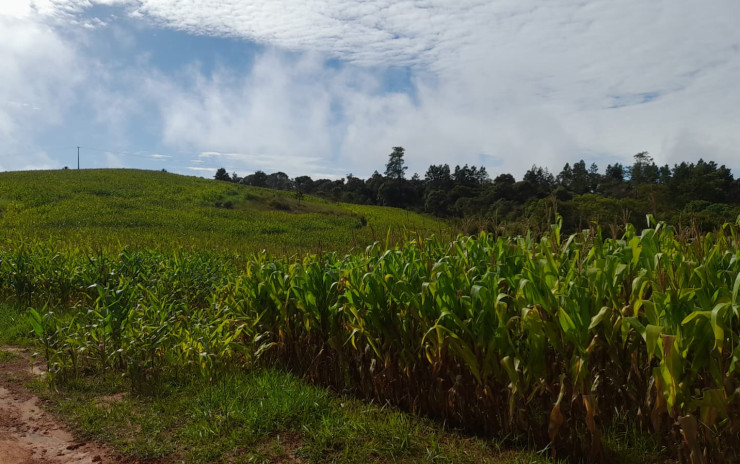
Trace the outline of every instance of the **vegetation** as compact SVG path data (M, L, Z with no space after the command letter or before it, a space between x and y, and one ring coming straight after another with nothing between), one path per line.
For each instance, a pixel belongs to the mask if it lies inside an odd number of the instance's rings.
M133 393L153 394L169 382L193 378L214 386L235 370L265 365L282 366L315 382L408 410L446 419L446 423L493 436L507 436L550 449L553 455L589 456L595 461L611 451L603 431L628 428L653 436L683 459L737 459L738 447L738 293L740 289L738 226L730 225L717 234L700 237L679 236L673 228L660 224L639 234L630 225L620 240L605 238L598 229L563 238L558 226L540 240L530 237L504 238L486 234L450 241L416 238L394 248L373 244L360 253L308 255L302 258L276 258L264 253L236 259L214 253L165 252L148 250L92 255L82 252L61 252L44 243L18 244L0 254L0 292L4 299L32 307L30 321L45 354L55 383L68 384L86 373L125 373Z
M27 345L33 343L32 330L25 309L18 309L18 307L6 304L2 304L0 307L0 346L7 345Z
M47 393L90 434L111 438L120 419L138 408L146 411L131 418L135 435L119 437L118 446L145 458L170 453L195 461L275 458L276 454L255 448L259 439L300 441L303 457L314 462L337 462L355 454L377 461L432 461L428 446L440 433L423 421L375 411L379 437L358 429L360 405L343 409L349 402L297 383L286 371L333 390L439 419L449 426L549 452L553 456L583 457L595 461L662 452L689 463L740 460L740 299L740 223L729 223L709 235L698 234L699 227L677 228L647 216L642 231L628 223L602 230L596 220L579 233L567 236L562 216L548 231L508 237L486 232L454 238L428 235L443 224L402 210L326 202L310 197L218 182L136 171L6 173L0 188L3 234L0 246L0 340L21 344L33 332L58 393ZM450 438L451 447L437 451L442 460L475 462L484 452L455 456L453 449L463 438ZM121 406L89 405L123 389L131 393ZM161 448L147 450L140 438L162 432ZM583 201L583 207L609 200L586 193L569 201ZM374 225L411 224L376 237ZM651 178L653 171L643 157L637 175ZM285 388L291 398L254 393ZM329 440L329 430L341 429L340 442ZM252 252L266 247L255 240L274 238L267 251ZM162 407L178 411L177 415L159 418ZM403 170L396 170L396 187L405 182ZM284 232L258 233L266 227L280 228ZM192 427L177 416L195 419ZM307 409L321 419L303 417ZM491 449L474 440L476 450Z
M244 254L265 249L278 253L315 252L323 250L346 251L353 247L363 247L385 237L390 229L392 241L401 240L406 229L426 233L444 233L448 226L440 220L396 209L339 204L309 196L297 197L294 193L256 188L159 172L130 170L62 170L0 173L0 241L5 239L7 248L20 241L46 240L53 247L79 247L89 249L133 247L146 248L230 250Z
M18 359L18 355L14 353L11 351L0 349L0 363L5 362L13 361L17 359Z
M468 166L430 165L423 177L416 174L409 179L405 178L404 151L403 147L394 147L387 162L384 176L377 172L365 181L351 175L339 180L322 179L314 180L305 175L291 179L283 172L269 174L259 171L243 178L234 174L229 178L224 169L217 177L223 180L276 189L296 191L338 201L362 204L394 206L429 213L440 217L466 219L465 228L469 233L486 230L510 234L523 234L531 230L538 234L547 231L556 214L563 217L563 232L576 232L588 227L594 221L616 238L630 221L640 229L648 225L642 220L647 214L678 227L691 226L708 232L740 216L740 180L735 179L728 168L701 159L695 163L657 166L648 152L636 153L632 166L608 165L603 175L596 164L586 165L583 159L573 164L567 163L556 176L543 167L532 166L519 182L510 174L502 173L491 179L485 167Z
M218 462L294 462L369 463L373 462L503 464L544 463L548 460L532 452L505 452L497 442L462 436L454 431L446 430L430 421L399 412L390 407L364 403L354 399L332 395L325 389L312 386L285 372L271 369L231 372L210 383L199 379L161 384L156 395L131 395L125 380L111 375L106 377L86 377L54 389L39 388L40 392L56 404L59 412L73 421L86 436L110 443L123 453L139 459L165 459L169 462L207 463Z

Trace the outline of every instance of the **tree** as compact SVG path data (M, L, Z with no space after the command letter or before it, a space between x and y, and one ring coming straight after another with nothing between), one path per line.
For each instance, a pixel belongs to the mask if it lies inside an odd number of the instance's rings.
M380 192L382 186L384 182L384 178L377 170L372 174L373 175L364 182L366 186L370 192L371 204L378 204L382 203Z
M582 194L590 192L590 181L588 172L584 160L581 160L574 164L572 170L572 182L569 188L576 194Z
M393 152L389 155L389 159L386 167L385 176L390 179L404 179L407 168L404 164L403 156L404 156L404 147L393 147Z
M217 180L230 182L231 178L224 167L218 169L214 177L216 181Z
M294 183L287 174L281 171L279 171L268 175L265 181L266 187L269 188L279 190L284 190L288 191L293 190Z
M511 200L514 196L514 186L517 182L512 174L504 173L499 175L493 180L493 184L488 190L488 195L490 195L492 201L502 200Z
M484 184L491 183L485 167L478 168L475 166L468 166L467 164L462 167L457 165L452 175L455 185L461 185L469 187L478 187Z
M308 176L297 176L294 180L295 189L305 194L309 194L313 192L314 188L314 181Z
M556 182L576 194L583 194L591 191L591 174L587 171L585 162L581 160L572 166L567 162L562 171L557 175Z
M346 175L345 190L342 201L364 204L372 203L375 199L371 190L366 186L366 182L350 173Z
M449 189L453 182L449 165L445 164L441 165L430 165L427 171L426 171L424 180L428 190Z
M614 165L607 165L605 173L605 177L612 179L615 181L620 182L624 181L625 171L623 166L619 163L615 163Z
M545 168L534 165L525 174L522 181L530 184L534 194L539 198L543 198L551 192L555 185L555 177Z
M734 179L730 170L723 165L719 167L714 161L706 162L700 158L696 164L683 162L674 166L671 178L668 183L674 199L678 199L683 203L698 200L704 200L717 203L732 201L732 191Z
M516 182L514 176L508 173L504 173L499 175L494 179L493 184L497 186L498 185L514 185Z
M448 199L447 192L442 190L432 190L426 197L424 208L428 212L437 216L446 216L449 214L448 209Z
M640 152L634 156L634 163L630 171L630 183L635 185L646 184L656 184L659 178L659 169L655 164L648 152Z
M659 168L659 183L662 184L669 184L672 176L671 170L667 163Z
M241 183L252 186L259 187L267 187L267 183L268 175L263 171L259 170L252 174L247 176L242 179Z
M615 163L614 165L608 164L604 173L597 187L597 193L609 197L616 197L620 198L627 194L627 185L625 181L626 171L623 165L619 163Z
M570 163L566 163L561 172L557 175L556 180L559 184L567 188L570 188L573 181L573 171L570 165Z
M588 171L589 185L589 191L593 193L597 191L601 180L601 176L599 172L599 169L596 163L592 162L590 166Z

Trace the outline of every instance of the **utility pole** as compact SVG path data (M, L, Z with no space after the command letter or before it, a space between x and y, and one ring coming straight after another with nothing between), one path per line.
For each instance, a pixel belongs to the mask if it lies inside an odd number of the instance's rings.
M77 150L77 165L78 171L80 168L80 148L78 145Z

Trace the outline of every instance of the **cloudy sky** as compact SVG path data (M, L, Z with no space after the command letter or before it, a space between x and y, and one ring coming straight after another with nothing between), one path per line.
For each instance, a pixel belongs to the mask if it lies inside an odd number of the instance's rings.
M219 166L243 175L259 170L317 177L368 176L376 169L382 172L392 146L405 146L408 171L423 174L431 163L484 165L492 176L507 171L519 178L534 163L557 173L567 161L596 162L602 170L613 162L630 163L635 152L648 151L660 165L702 158L719 162L740 173L740 8L739 0L207 0L1 0L0 5L0 170L76 168L77 146L81 146L81 167L123 167L153 169L210 177Z

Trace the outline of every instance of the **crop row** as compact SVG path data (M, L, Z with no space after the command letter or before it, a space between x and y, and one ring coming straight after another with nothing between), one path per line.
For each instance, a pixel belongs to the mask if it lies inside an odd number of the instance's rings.
M51 244L7 246L0 251L0 291L5 299L29 306L32 323L57 382L90 372L116 370L128 373L136 390L155 389L159 379L196 374L211 378L227 370L265 363L282 365L320 383L444 419L450 423L489 434L525 437L536 445L550 445L553 454L582 455L597 461L602 455L601 433L605 426L618 420L655 434L687 462L723 461L740 458L740 300L740 251L736 224L695 240L678 239L673 229L658 224L639 233L629 226L621 240L605 239L598 230L561 238L557 224L546 237L501 238L485 234L448 241L418 238L389 250L376 243L360 253L314 255L301 258L276 258L263 254L237 258L207 253L139 251L108 255L55 251Z

